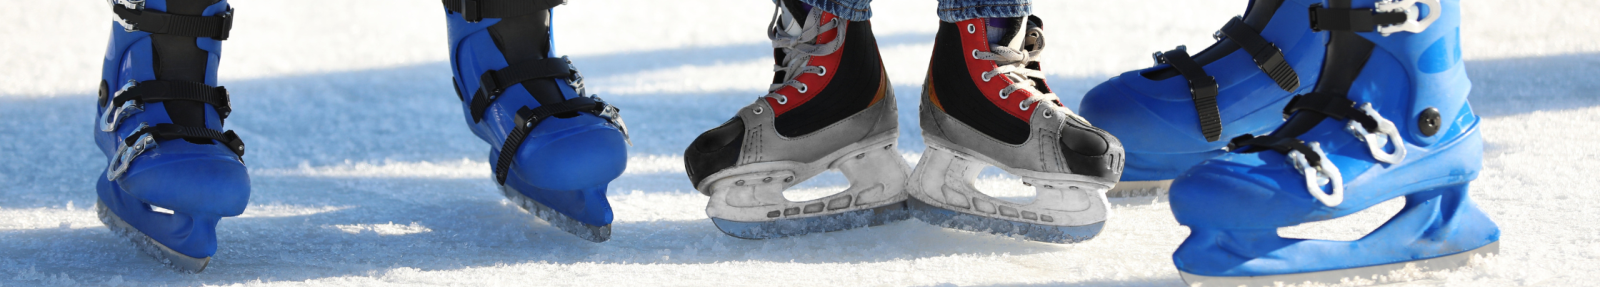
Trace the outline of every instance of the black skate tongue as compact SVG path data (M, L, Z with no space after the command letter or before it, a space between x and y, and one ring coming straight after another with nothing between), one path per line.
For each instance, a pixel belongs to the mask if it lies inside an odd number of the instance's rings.
M784 10L783 14L779 19L779 27L782 31L791 35L800 34L803 23L808 19L810 7L797 0L783 0L778 3Z
M1027 32L1033 28L1042 28L1042 22L1038 17L1030 15L1025 17L1010 18L1002 36L996 44L1002 45L1008 47L1021 51L1029 51L1037 49L1042 40L1042 35L1031 35Z

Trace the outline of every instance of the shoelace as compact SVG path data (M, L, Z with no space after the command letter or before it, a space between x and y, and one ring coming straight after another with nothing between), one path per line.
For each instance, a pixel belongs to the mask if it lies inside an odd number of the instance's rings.
M839 19L834 19L826 23L819 25L820 14L812 11L802 26L801 32L795 35L790 35L780 29L782 6L775 10L772 22L769 27L768 32L769 37L773 42L773 47L781 49L784 53L784 58L780 61L781 65L774 65L773 72L784 72L785 80L769 85L769 93L763 97L775 98L780 105L788 102L787 97L776 92L781 89L788 86L793 86L801 93L806 93L809 87L795 79L802 73L813 73L819 75L826 75L827 71L825 67L805 65L812 56L820 56L832 54L842 46L847 26L841 25ZM837 30L837 38L825 44L813 44L817 36L831 30Z
M1041 28L1029 28L1028 33L1034 35L1037 41L1033 50L1021 50L1001 45L991 45L991 52L973 51L972 55L975 59L996 61L997 68L982 73L981 77L986 83L996 76L1003 75L1012 80L1012 84L1002 89L998 95L1000 99L1008 99L1011 93L1019 90L1028 91L1029 97L1020 102L1018 108L1024 111L1028 110L1032 104L1040 102L1059 102L1059 98L1053 93L1043 93L1036 88L1037 83L1032 78L1045 79L1045 74L1041 71L1027 68L1028 63L1036 62L1040 59L1044 46Z

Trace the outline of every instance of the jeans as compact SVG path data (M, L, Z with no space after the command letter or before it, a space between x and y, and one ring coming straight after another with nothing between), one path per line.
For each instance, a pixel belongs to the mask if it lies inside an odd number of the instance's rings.
M937 13L941 20L947 22L956 22L976 18L996 18L1023 17L1031 14L1031 0L939 0ZM869 3L873 0L799 0L802 2L851 21L863 21L869 19L871 15Z

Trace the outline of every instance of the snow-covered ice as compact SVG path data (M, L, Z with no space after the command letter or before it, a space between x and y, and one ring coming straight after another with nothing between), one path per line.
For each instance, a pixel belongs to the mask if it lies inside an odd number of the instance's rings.
M736 239L719 233L702 212L707 198L691 188L682 169L680 152L697 134L724 121L738 108L761 96L770 77L770 47L763 30L773 8L767 0L650 1L578 0L556 11L557 52L570 54L588 78L591 89L622 108L634 134L628 170L608 191L617 216L611 242L592 244L539 222L502 198L490 179L486 145L468 132L449 81L442 10L437 1L313 0L236 1L237 22L222 59L221 81L234 95L235 112L227 123L249 143L253 193L247 213L219 224L220 251L204 274L178 274L141 255L94 219L94 179L106 163L90 139L98 74L112 21L103 0L37 1L4 0L0 14L0 131L0 285L651 285L822 286L845 285L1182 285L1169 256L1189 230L1176 224L1163 200L1156 198L1117 199L1113 217L1099 237L1077 245L1044 244L943 229L912 221L859 230L762 241ZM1398 272L1382 280L1410 285L1487 286L1525 285L1564 286L1600 283L1600 176L1600 52L1600 1L1466 1L1463 35L1475 109L1485 117L1485 168L1472 194L1503 230L1501 253L1454 272ZM1095 84L1123 71L1151 65L1148 54L1180 44L1205 47L1213 30L1244 9L1244 0L1037 1L1035 11L1047 21L1049 81L1070 104ZM913 113L937 21L932 0L882 0L875 4L875 27L901 107L901 152L913 161L923 148ZM1392 202L1347 218L1285 229L1285 234L1349 240L1374 227L1400 207ZM814 179L812 193L844 185L842 176ZM997 177L983 184L1024 194L1022 186Z

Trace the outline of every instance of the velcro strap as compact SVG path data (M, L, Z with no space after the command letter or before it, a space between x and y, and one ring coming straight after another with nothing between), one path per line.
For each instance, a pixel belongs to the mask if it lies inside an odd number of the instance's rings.
M507 18L525 15L549 9L559 5L565 4L566 0L443 0L444 6L451 11L462 15L463 19L469 22L478 22L485 18Z
M1202 66L1193 60L1184 47L1180 46L1178 49L1156 54L1157 62L1169 64L1184 77L1188 84L1197 113L1201 131L1209 143L1220 139L1222 128L1220 121L1220 114L1216 98L1219 92L1219 87L1214 77L1210 76L1203 70Z
M504 185L511 164L521 145L532 130L543 120L555 115L572 112L589 112L598 114L608 109L609 105L590 97L578 97L552 105L546 105L531 109L526 107L519 109L515 121L516 125L508 135L500 151L494 170L497 182Z
M233 9L231 7L226 11L213 16L176 15L148 9L137 10L128 8L122 5L113 5L113 12L134 29L154 34L163 34L194 37L208 37L218 40L227 40L231 29Z
M1282 137L1271 135L1254 136L1250 134L1246 134L1232 139L1227 146L1227 150L1245 152L1254 152L1263 149L1268 149L1287 154L1291 151L1300 151L1311 166L1320 166L1322 158L1317 152L1303 142L1303 141L1293 137ZM1250 148L1242 150L1239 149L1250 147Z
M1286 118L1296 112L1303 111L1313 112L1341 120L1355 120L1368 130L1378 130L1378 121L1356 107L1356 103L1348 99L1342 94L1316 92L1294 97L1284 109L1284 114Z
M134 145L143 134L150 134L159 140L176 139L206 139L215 140L226 146L238 156L243 156L245 151L244 143L236 134L234 131L219 132L208 128L198 127L190 127L173 124L158 124L154 126L142 129L132 134L124 139L124 145Z
M1385 26L1402 24L1408 20L1405 12L1377 12L1372 8L1356 9L1344 9L1324 8L1320 3L1311 7L1309 16L1311 28L1315 31L1329 30L1334 31L1367 32L1375 31L1378 26Z
M219 116L225 119L231 112L231 107L229 95L225 87L212 87L206 84L183 81L151 80L139 82L125 91L116 94L112 101L113 106L121 106L125 101L134 100L142 102L189 101L206 103L214 107Z
M1298 75L1285 59L1281 49L1261 36L1257 30L1244 22L1242 18L1236 16L1222 28L1221 32L1228 39L1236 43L1251 55L1256 65L1284 91L1293 91L1299 88L1300 83Z
M549 58L520 62L499 70L492 70L484 72L479 79L481 85L475 93L470 106L472 115L475 122L481 121L483 114L492 102L498 99L505 89L522 82L538 79L568 77L573 73L570 63L564 56L560 58Z

